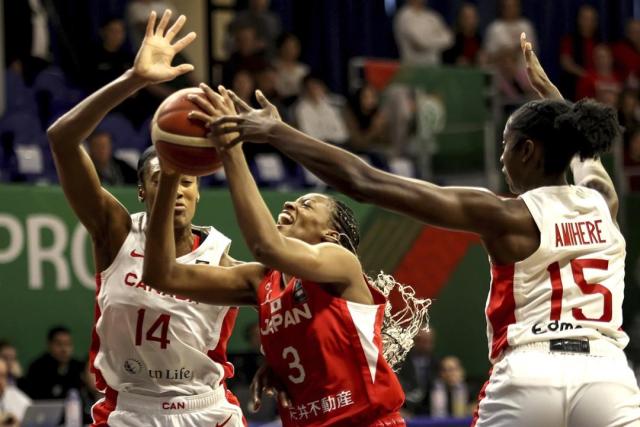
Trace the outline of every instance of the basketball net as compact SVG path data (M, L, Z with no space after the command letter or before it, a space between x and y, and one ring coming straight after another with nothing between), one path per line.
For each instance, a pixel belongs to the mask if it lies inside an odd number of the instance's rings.
M391 301L387 302L382 326L383 356L395 372L400 370L401 364L414 344L414 338L420 330L429 331L429 320L428 309L431 304L431 299L420 299L415 296L415 291L412 287L398 283L392 276L380 272L375 280L370 281L373 287L377 288L388 300L390 294L394 289L398 292L402 299L404 307L392 307Z

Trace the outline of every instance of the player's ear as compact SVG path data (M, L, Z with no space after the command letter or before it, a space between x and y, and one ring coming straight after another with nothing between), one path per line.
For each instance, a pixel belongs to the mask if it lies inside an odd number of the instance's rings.
M143 186L139 184L138 187L138 200L140 203L144 202L145 196L145 192Z
M325 230L325 232L322 240L325 242L329 242L333 243L340 244L340 236L337 230Z

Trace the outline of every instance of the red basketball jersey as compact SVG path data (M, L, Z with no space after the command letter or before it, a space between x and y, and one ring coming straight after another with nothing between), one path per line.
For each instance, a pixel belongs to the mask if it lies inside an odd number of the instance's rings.
M381 329L386 301L385 297L369 285L375 301L373 305L353 303L332 295L316 283L295 278L283 285L281 272L271 271L265 277L258 290L259 312L262 347L268 363L286 387L293 404L289 409L279 408L284 426L366 426L378 419L399 410L404 401L404 394L396 376L384 358L382 352Z

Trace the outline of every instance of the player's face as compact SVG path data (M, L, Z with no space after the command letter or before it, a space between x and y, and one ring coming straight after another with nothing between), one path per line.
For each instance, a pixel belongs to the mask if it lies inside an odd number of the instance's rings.
M190 226L195 214L197 202L199 198L198 183L196 177L184 175L180 178L180 183L178 187L176 201L174 207L174 228L179 229ZM160 170L157 158L150 160L145 173L143 196L147 212L151 212L156 195L160 176Z
M73 344L71 335L65 332L60 332L53 336L48 346L49 348L49 352L54 359L60 363L67 363L70 361L73 351Z
M277 226L281 233L288 237L292 237L297 238L311 244L315 244L325 241L325 237L331 232L331 220L333 209L333 201L328 197L324 195L311 193L303 196L292 202L290 201L285 203L281 212L277 218Z

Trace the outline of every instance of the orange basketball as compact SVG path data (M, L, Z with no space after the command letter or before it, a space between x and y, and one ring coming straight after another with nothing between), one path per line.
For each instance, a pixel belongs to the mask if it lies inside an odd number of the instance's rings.
M199 110L198 106L188 100L187 96L192 93L205 97L204 92L198 88L186 88L178 91L166 98L158 108L151 123L151 138L158 154L164 163L182 174L200 176L211 174L220 168L221 163L215 144L205 136L209 131L201 121L190 119L188 115L190 111Z

